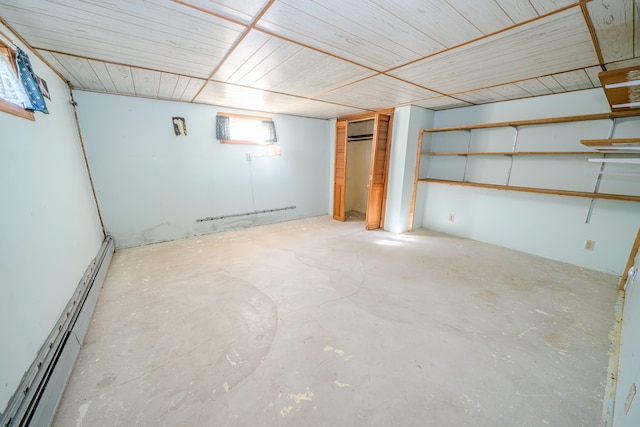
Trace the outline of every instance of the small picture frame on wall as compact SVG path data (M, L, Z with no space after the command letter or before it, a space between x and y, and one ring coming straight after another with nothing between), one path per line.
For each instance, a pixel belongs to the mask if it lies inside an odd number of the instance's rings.
M38 78L37 76L39 88L43 96L50 100L51 100L51 97L46 81L38 76Z
M182 135L186 136L187 134L186 123L184 118L182 117L173 117L172 119L175 135L178 136Z

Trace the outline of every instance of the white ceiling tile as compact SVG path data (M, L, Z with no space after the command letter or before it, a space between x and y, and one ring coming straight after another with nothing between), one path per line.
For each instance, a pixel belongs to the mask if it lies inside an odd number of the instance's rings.
M476 104L482 104L507 100L510 99L496 92L491 89L482 89L476 91L458 94L456 96L457 98Z
M531 4L529 0L495 0L498 5L504 10L515 23L523 22L538 17L538 15L536 11Z
M286 114L323 119L328 119L353 115L360 114L366 112L365 110L355 108L331 103L312 100L306 100L285 106L275 111L280 114Z
M445 47L451 47L482 36L482 32L446 2L441 0L417 0L413 1L399 0L370 0L376 4L388 14L396 17L411 27L425 34Z
M179 3L194 6L247 24L251 23L261 10L266 4L268 0L241 0L243 1L233 0L173 0Z
M451 7L463 16L484 34L489 34L516 24L495 1L491 0L486 1L464 1L450 2Z
M407 104L417 100L440 96L437 93L423 89L385 75L380 75L354 83L348 86L319 95L317 99L323 100L356 107L376 109L388 108L400 104Z
M572 91L585 89L589 89L594 87L587 73L583 70L574 71L556 74L552 77L567 91Z
M515 83L515 85L521 88L529 93L534 96L548 95L554 93L550 89L537 79L532 79L530 80L526 80Z
M553 12L565 7L575 4L577 2L574 0L530 0L531 4L537 11L541 15Z
M590 0L586 5L598 39L603 55L604 62L610 62L630 59L634 57L634 0Z
M264 30L324 51L336 56L379 70L385 70L434 52L443 46L414 27L409 26L395 15L386 13L377 6L369 2L357 4L358 13L347 14L344 9L350 7L348 3L335 3L335 9L331 4L321 3L310 0L298 0L294 2L277 1L265 14L257 27Z
M404 79L444 93L455 93L527 79L550 73L556 73L582 66L593 66L598 62L588 29L585 24L579 7L570 9L501 33L492 37L475 42L417 62L389 73Z
M155 0L144 2L87 0L70 3L57 3L34 0L24 0L17 4L3 5L2 16L11 22L13 27L36 48L71 54L88 58L201 77L207 77L224 56L244 28L219 18L170 2Z
M270 36L259 31L252 31L231 55L228 60L213 77L216 80L273 91L307 96L311 96L375 74L367 69L322 53Z
M439 97L412 103L415 105L428 109L437 110L455 108L463 107L473 105L469 103L449 97Z
M495 86L490 89L498 94L503 96L508 99L517 99L531 97L531 94L521 87L515 84L507 84L509 85Z
M196 98L194 102L258 111L269 112L275 112L291 104L302 100L300 98L282 94L272 93L267 91L219 82L211 82L207 84L204 89Z

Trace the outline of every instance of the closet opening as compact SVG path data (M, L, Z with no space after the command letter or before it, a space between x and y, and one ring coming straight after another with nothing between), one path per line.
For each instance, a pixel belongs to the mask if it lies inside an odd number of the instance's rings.
M334 175L334 196L333 215L334 219L342 221L364 221L366 229L377 229L384 225L384 211L386 203L386 190L391 138L391 126L393 114L393 109L369 115L338 119L336 126L335 166Z
M373 140L374 118L354 121L348 121L347 126L346 178L345 195L345 221L365 221L367 205L368 193L369 176L371 161Z

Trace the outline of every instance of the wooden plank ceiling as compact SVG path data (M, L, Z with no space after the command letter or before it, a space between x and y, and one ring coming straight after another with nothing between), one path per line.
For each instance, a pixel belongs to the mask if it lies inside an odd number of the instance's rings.
M0 0L0 17L76 89L124 95L210 104L244 109L327 119L410 104L437 110L600 87L598 71L640 65L640 0L240 0Z

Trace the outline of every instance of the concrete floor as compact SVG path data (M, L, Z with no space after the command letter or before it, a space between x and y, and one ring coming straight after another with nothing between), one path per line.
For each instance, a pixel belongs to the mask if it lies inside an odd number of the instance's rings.
M493 246L423 230L401 235L364 230L362 222L339 223L325 216L122 250L115 255L83 347L55 421L54 426L401 426L600 426L611 343L608 336L615 319L616 277Z

